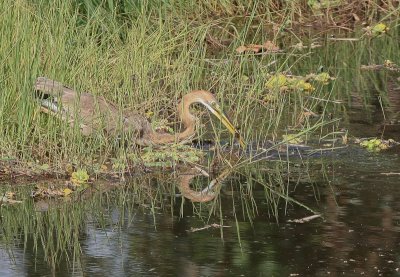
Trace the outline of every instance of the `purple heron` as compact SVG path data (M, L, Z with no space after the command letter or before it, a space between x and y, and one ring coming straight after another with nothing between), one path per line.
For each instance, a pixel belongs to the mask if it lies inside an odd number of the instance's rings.
M199 103L203 105L223 123L227 128L239 141L242 146L245 145L244 141L237 130L221 109L214 95L208 91L200 90L193 91L185 95L178 104L177 112L185 128L181 133L172 134L155 132L151 127L151 125L144 116L136 113L121 113L117 107L102 97L87 93L80 94L58 82L44 77L40 77L36 80L35 89L41 96L41 101L42 111L58 117L62 120L67 122L73 126L78 125L83 135L88 136L99 130L103 130L108 134L126 134L133 135L135 144L140 145L166 144L189 139L195 134L196 118L190 111L190 106L195 103Z

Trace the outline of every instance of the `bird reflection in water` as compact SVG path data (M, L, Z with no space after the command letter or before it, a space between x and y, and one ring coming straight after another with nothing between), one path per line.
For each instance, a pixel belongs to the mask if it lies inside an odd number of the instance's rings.
M180 174L178 178L178 182L177 186L180 191L182 196L194 202L208 202L214 200L218 196L220 188L224 180L232 173L232 169L230 168L224 170L215 178L210 181L207 187L202 190L198 191L192 189L190 185L195 177L202 176L209 177L208 173L198 168L194 168Z

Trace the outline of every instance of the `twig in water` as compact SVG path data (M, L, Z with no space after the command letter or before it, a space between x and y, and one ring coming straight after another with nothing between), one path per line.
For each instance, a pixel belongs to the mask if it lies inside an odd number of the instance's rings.
M204 227L198 228L193 228L192 226L190 230L187 230L187 232L195 232L211 228L229 228L232 226L228 226L220 225L215 223L210 225L205 225Z
M317 218L321 217L321 215L319 214L315 214L317 215L314 215L306 217L300 219L288 220L288 222L299 223L305 223Z

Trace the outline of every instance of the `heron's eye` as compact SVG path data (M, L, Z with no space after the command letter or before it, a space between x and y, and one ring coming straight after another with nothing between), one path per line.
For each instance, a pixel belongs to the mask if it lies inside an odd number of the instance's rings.
M218 104L214 101L212 101L211 103L210 101L210 105L214 107Z

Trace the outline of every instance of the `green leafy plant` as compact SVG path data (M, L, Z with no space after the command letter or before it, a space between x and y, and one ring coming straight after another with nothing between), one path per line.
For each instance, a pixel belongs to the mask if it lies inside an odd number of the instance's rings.
M70 180L74 185L79 186L86 184L88 184L87 183L89 179L89 175L86 170L81 170L81 169L74 172L72 174Z
M393 139L385 140L375 138L373 139L367 140L360 142L360 145L368 150L368 151L373 152L379 152L383 150L385 150L391 147L395 142Z
M167 167L176 165L180 163L198 163L205 154L203 151L196 149L186 145L181 144L177 144L164 147L158 148L147 147L143 149L143 153L141 155L139 159L135 158L135 162L140 162L147 166L154 167Z

